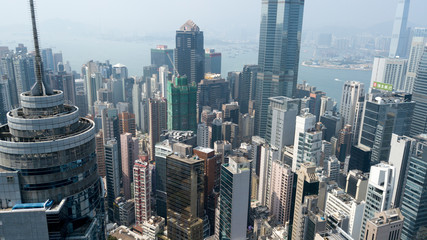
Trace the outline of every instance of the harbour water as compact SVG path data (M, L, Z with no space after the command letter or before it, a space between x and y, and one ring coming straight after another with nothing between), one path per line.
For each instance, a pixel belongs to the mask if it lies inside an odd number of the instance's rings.
M61 41L56 47L54 51L62 51L65 59L71 62L73 69L79 71L82 64L92 59L100 61L110 60L111 64L120 63L127 65L130 75L142 76L142 67L150 64L150 48L154 48L158 44L165 44L174 49L173 35L172 38L167 40L163 40L117 41L98 39L90 39L83 37L76 37L65 42ZM318 90L322 90L339 103L344 82L352 80L361 82L368 86L370 81L371 71L337 69L315 68L300 65L299 74L299 83L306 81L309 85L316 86ZM242 71L244 64L257 64L258 59L258 43L212 43L206 42L204 48L213 48L222 53L222 75L226 78L228 71ZM301 50L300 63L305 60L309 60L314 50L308 46L303 46Z

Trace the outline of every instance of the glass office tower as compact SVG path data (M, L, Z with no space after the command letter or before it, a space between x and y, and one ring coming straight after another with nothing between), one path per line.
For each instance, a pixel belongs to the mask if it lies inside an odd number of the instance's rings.
M279 96L294 97L298 76L299 57L300 49L304 4L304 0L292 0L286 1L262 0L262 8L260 32L259 55L258 59L259 71L257 76L256 103L255 132L259 136L264 137L266 132L267 120L267 111L269 103L268 97Z

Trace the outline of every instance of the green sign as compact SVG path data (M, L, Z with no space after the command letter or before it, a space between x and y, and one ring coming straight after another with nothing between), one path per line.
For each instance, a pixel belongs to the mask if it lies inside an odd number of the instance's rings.
M374 82L373 84L373 88L381 90L389 91L393 91L393 85L379 82Z

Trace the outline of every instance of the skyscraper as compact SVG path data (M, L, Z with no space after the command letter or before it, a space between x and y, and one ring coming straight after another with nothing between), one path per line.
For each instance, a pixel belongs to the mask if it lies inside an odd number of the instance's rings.
M268 109L268 114L266 139L271 145L275 146L280 149L287 145L294 145L295 130L296 118L300 111L301 103L299 99L293 99L286 97L280 96L269 98L270 102Z
M283 225L291 219L291 210L293 190L293 184L295 176L291 169L291 167L278 160L272 162L271 195L270 199L271 203L271 212L275 219Z
M187 76L189 83L198 83L204 78L205 68L205 59L204 40L203 33L197 25L193 21L189 20L176 31L176 46L174 55L175 59L175 71L177 71L180 76Z
M137 159L133 168L134 195L135 205L135 219L137 224L142 224L150 219L151 215L151 196L152 192L151 187L152 187L151 174L149 163Z
M230 157L229 163L221 165L221 182L219 210L220 214L219 227L219 231L220 239L246 239L247 225L248 213L250 197L249 191L250 187L251 167L251 163L244 157L232 156L234 157Z
M114 203L116 198L119 197L120 191L120 161L117 141L112 139L113 140L108 140L104 146L105 161L106 181L107 195L107 199L108 217L110 222L114 222Z
M406 74L405 87L405 92L409 93L413 93L414 81L415 81L418 68L420 61L424 51L424 49L427 43L427 37L413 37L411 45L410 53L408 59L408 65Z
M131 133L120 134L121 152L121 164L122 176L124 196L127 199L131 199L131 183L133 180L133 170L134 162L138 159L139 153L139 143L138 138L132 137Z
M427 235L423 230L427 225L427 220L425 216L427 216L427 188L426 190L427 182L427 135L421 135L414 138L417 140L416 147L413 148L409 155L406 178L403 195L402 194L401 209L402 213L405 219L402 231L402 240L421 239L426 239Z
M167 102L165 98L161 98L159 99L149 99L149 123L150 145L150 150L149 148L150 156L150 160L154 160L155 154L155 146L160 140L160 136L162 132L167 129Z
M222 105L229 102L230 94L229 84L226 80L221 78L217 75L208 75L203 79L201 80L197 87L197 95L198 115L200 115L202 111L203 107L208 106L214 109L221 109Z
M297 175L298 176L296 180L297 182L294 212L292 231L292 239L303 239L305 222L303 218L304 214L303 206L306 201L306 198L312 195L317 195L319 191L319 182L318 178L315 173L316 167L309 163L301 164L301 168L298 170Z
M365 103L361 126L361 133L359 137L359 145L363 145L372 149L371 166L382 161L388 161L390 150L390 142L392 134L393 133L400 135L410 135L412 117L414 114L414 106L419 105L410 99L412 99L410 94L389 93L385 94L382 93L378 95L371 93Z
M409 39L410 32L407 28L407 23L409 10L410 0L399 0L396 12L394 24L393 26L392 37L390 45L389 57L400 57L405 58L407 55L408 37Z
M136 137L136 131L135 114L131 113L126 111L127 112L120 112L118 118L119 116L119 130L120 134L129 133L131 133L133 137Z
M168 238L173 239L182 240L186 239L191 240L196 240L203 239L203 225L204 189L204 161L195 157L186 157L178 153L178 155L172 154L167 156L166 166L167 174L166 191L167 189L167 206Z
M0 143L0 169L19 172L19 184L21 199L23 204L45 203L48 198L57 206L61 205L67 214L61 215L62 219L56 223L56 230L50 229L58 233L57 238L65 238L71 235L80 238L89 235L99 239L104 238L103 212L102 205L101 184L97 169L95 153L95 127L93 121L79 117L78 107L64 104L64 95L62 91L50 89L43 77L43 67L40 54L33 1L30 1L35 52L36 83L30 91L22 93L20 97L22 107L9 111L8 124L1 126Z
M169 130L191 130L196 132L197 128L197 111L196 107L197 97L197 87L195 82L189 82L188 78L184 76L185 77L177 77L172 81L168 82L167 100L168 112L167 114L168 120L167 122Z
M343 120L343 125L350 124L354 130L355 129L356 115L356 108L357 104L360 100L360 98L363 98L365 93L364 90L364 84L359 82L353 81L346 81L343 86L341 102L340 107L340 115L342 116Z
M295 126L294 145L294 151L292 165L292 171L296 172L300 167L301 164L305 162L311 162L318 163L320 160L320 155L322 136L322 131L314 131L316 120L316 116L308 112L304 112L304 113L297 117Z
M255 133L263 138L266 132L267 112L269 103L268 98L274 96L284 96L291 97L295 96L296 87L298 76L299 57L303 16L304 0L279 1L271 0L264 0L262 3L262 9L260 30L259 53L258 60L259 70L257 78Z
M416 103L414 110L414 113L411 127L410 136L413 137L423 133L427 133L427 73L427 46L426 46L422 57L419 63L417 72L417 76L414 83L413 94L413 99Z

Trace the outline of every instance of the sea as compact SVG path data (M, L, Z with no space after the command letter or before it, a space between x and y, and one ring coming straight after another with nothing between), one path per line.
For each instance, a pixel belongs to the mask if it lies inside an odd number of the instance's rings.
M81 65L90 60L104 61L109 60L111 64L121 63L127 66L130 75L137 76L142 76L143 66L150 65L150 49L155 47L160 44L164 44L169 46L169 48L174 48L175 43L173 38L169 39L114 40L102 39L91 39L84 36L78 37L76 35L73 39L63 40L54 48L54 52L62 51L64 59L70 61L72 68L80 73ZM319 90L326 92L328 96L336 100L339 105L341 97L342 87L345 81L358 81L364 83L366 87L370 84L371 71L357 70L317 68L300 65L298 81L301 83L304 81L308 84L315 87ZM225 78L228 72L233 71L242 71L244 64L257 64L258 59L258 43L249 41L231 42L220 42L205 42L205 48L213 48L218 52L222 52L222 74ZM314 47L303 44L301 49L300 62L308 60L312 57L314 51Z

